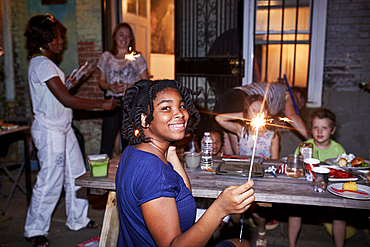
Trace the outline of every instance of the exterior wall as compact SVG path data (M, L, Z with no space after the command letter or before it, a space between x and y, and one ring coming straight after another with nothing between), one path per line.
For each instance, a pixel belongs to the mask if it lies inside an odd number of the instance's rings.
M41 1L36 4L30 0L11 0L13 34L14 60L16 87L16 101L19 103L15 110L16 117L27 117L31 120L32 114L28 85L27 74L28 64L24 33L25 27L29 18L36 14L50 13L58 18L68 29L67 51L63 55L63 59L60 65L67 77L74 68L83 64L87 61L91 62L95 59L98 59L102 51L102 35L101 4L101 0L73 0L63 5L41 5ZM102 112L96 111L85 112L77 111L75 115L74 125L78 128L84 137L86 154L97 154L100 150L100 143L101 123ZM79 97L92 99L103 99L103 93L98 86L98 71L95 71L91 77L80 87L76 94Z
M31 108L30 98L28 92L27 69L28 69L27 52L25 48L25 41L24 32L29 16L26 0L18 0L16 1L11 1L13 36L14 62L15 84L16 95L15 102L16 100L15 116L11 117L31 117Z
M345 149L347 153L351 153L369 160L370 142L370 92L365 92L359 88L359 82L370 82L370 2L367 0L328 0L327 20L326 43L324 63L324 77L322 101L322 107L328 108L336 114L338 126L334 137ZM280 157L284 157L288 154L293 152L301 140L290 131L283 129L280 133L281 138L280 153ZM307 109L302 115L307 119L308 115L315 109Z
M370 115L370 93L362 91L358 86L360 82L370 82L370 2L367 0L329 0L328 4L327 21L326 46L324 68L323 107L329 108L336 114L339 127L337 131L336 140L343 145L347 152L369 159L370 139L370 127L369 123Z
M324 73L323 106L329 108L336 114L339 127L336 134L336 140L340 142L346 150L364 158L369 157L370 133L370 127L368 121L370 114L370 93L361 91L358 87L358 83L363 81L370 82L370 4L368 0L328 0L328 8ZM15 63L16 93L19 104L15 114L20 117L31 117L31 109L27 81L27 52L24 47L25 41L23 34L27 20L36 13L30 10L29 0L12 0L12 14ZM73 66L77 64L81 65L87 60L91 61L98 58L102 51L101 0L75 0L77 43L77 55L78 59ZM78 111L75 117L74 123L84 136L86 154L98 153L100 148L100 137L102 112L94 111ZM80 87L77 95L84 98L98 99L104 96L98 85L98 71L96 71L91 78ZM281 146L280 157L285 156L294 151L300 141L292 132L283 130L281 134ZM43 5L39 13L47 12ZM307 109L305 117L314 109ZM71 71L65 71L67 75ZM58 10L63 7L58 6Z
M101 0L76 0L77 26L78 54L78 62L81 66L87 61L91 62L96 59L98 60L102 52L102 30L101 7ZM74 123L76 127L80 130L84 138L85 144L85 154L98 154L100 151L101 129L102 121L102 112L92 111L74 111L75 118ZM77 95L82 98L97 99L104 99L103 91L98 86L99 73L97 69L92 75L79 89Z

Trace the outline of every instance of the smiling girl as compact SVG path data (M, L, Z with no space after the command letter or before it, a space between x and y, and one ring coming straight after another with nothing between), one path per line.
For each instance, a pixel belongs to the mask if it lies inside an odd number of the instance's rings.
M111 158L113 158L113 152L116 136L120 131L122 126L123 102L124 93L126 89L141 79L149 79L146 60L141 54L132 61L124 57L131 52L136 52L135 36L131 27L128 23L119 23L115 28L112 35L112 40L111 49L103 53L100 57L97 66L99 70L99 87L104 91L106 99L114 98L118 100L120 105L113 110L104 112L102 127L100 153L107 154ZM127 141L121 138L122 150L127 146ZM116 153L121 153L121 151Z
M130 144L123 153L117 170L116 181L117 198L120 221L118 246L205 246L225 216L234 213L241 213L248 209L254 200L253 181L248 182L239 186L232 186L224 190L201 218L195 224L196 208L194 199L191 193L191 185L186 173L177 156L175 146L170 146L172 142L184 139L185 129L193 130L199 120L199 114L191 101L190 90L173 80L161 80L157 81L141 80L129 88L126 92L124 104L123 136L129 140ZM228 241L222 241L219 246L252 246L246 241L239 242L239 238Z

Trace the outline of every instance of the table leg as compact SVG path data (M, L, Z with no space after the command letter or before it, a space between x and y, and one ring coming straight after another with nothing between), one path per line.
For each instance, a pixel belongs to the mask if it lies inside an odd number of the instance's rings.
M108 197L104 216L102 229L100 237L99 246L100 247L117 247L119 228L119 223L118 208L116 196L116 192L114 191L110 191L108 195Z
M31 177L31 172L30 155L30 151L29 147L30 141L29 130L26 130L28 131L24 133L24 139L23 137L24 145L25 164L25 174L26 184L26 188L27 194L26 192L27 202L27 206L29 206L31 199L32 192Z

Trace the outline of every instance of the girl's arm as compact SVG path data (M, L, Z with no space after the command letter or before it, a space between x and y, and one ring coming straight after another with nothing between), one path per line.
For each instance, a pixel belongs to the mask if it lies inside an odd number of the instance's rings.
M140 75L141 80L142 79L144 79L148 80L149 79L148 70L149 69L145 69Z
M59 77L54 77L45 82L51 92L58 100L62 105L69 108L80 109L89 109L100 108L104 110L111 110L118 106L118 100L96 100L84 99L71 95Z
M173 166L175 171L180 174L180 175L183 179L185 184L191 192L191 185L188 177L177 155L176 150L176 146L172 145L168 147L167 155L167 159Z
M208 241L221 222L224 217L229 214L242 213L249 208L254 199L252 185L253 187L253 180L239 186L231 186L225 189L203 215L188 231L181 233L179 218L176 203L174 198L162 197L155 199L141 205L141 207L145 223L157 246L205 246Z
M229 113L216 115L215 119L221 126L227 130L236 134L240 139L240 135L242 130L242 126L240 123L230 121L233 120L242 119L243 117L243 113L241 112L237 112L239 113Z
M278 159L279 157L279 137L277 133L274 133L274 135L271 141L271 159Z
M305 124L298 114L296 112L294 107L293 102L289 94L286 99L285 108L285 113L286 117L293 121L289 123L301 134L301 135L307 139L308 139L308 135L307 133Z

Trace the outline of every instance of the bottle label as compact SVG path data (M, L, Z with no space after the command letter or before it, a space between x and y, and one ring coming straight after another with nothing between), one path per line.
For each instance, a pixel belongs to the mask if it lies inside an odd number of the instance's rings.
M304 148L304 147L300 149L300 152L303 157L303 159L310 158L312 158L312 149L310 148Z
M201 165L201 169L204 170L211 169L213 164L212 155L212 142L211 142L206 141L202 142L202 150Z

